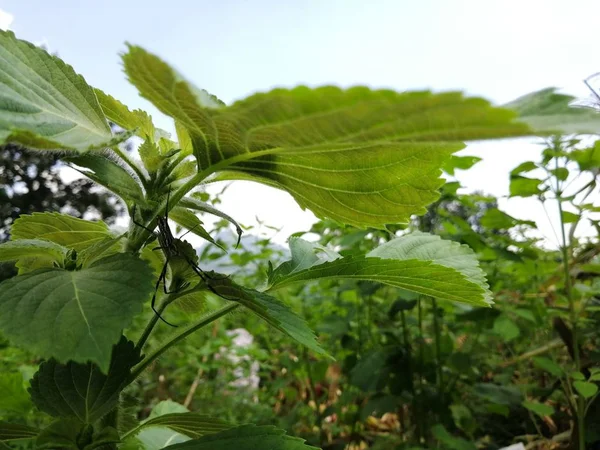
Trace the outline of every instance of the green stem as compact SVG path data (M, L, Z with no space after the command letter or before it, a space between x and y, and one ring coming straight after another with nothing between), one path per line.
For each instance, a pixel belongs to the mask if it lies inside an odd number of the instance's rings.
M198 330L238 308L241 304L237 303L229 303L221 308L210 313L202 317L196 322L189 325L171 336L158 348L152 352L141 362L135 367L130 376L127 385L133 381L155 360L170 348L194 332Z
M572 294L570 269L569 262L569 245L566 237L565 224L563 218L562 193L560 185L560 181L556 177L556 189L555 193L557 201L560 218L560 229L562 242L561 249L562 256L565 288L565 292L569 305L570 317L572 325L573 343L573 351L575 366L577 372L581 372L581 364L579 351L578 320L575 304ZM579 450L585 450L585 425L584 421L585 415L585 406L583 396L578 396L577 401L577 413L578 435ZM558 158L555 158L555 169L559 168Z
M441 395L443 392L443 370L442 366L441 345L441 336L439 320L437 313L437 303L435 298L432 298L433 314L433 320L435 337L436 355L436 361L438 376L438 388Z
M423 412L424 405L422 400L423 396L423 384L424 354L423 318L421 297L417 300L418 314L419 342L419 358L418 381L419 391L418 396L418 411L417 415L418 419L418 427L417 425L419 444L421 444L423 439L424 439L425 419Z
M305 348L303 351L304 355L303 357L308 377L308 383L311 397L315 404L316 412L316 424L318 428L319 432L319 447L323 446L325 435L323 427L323 417L320 408L320 401L317 397L314 382L311 365L308 359L308 353Z

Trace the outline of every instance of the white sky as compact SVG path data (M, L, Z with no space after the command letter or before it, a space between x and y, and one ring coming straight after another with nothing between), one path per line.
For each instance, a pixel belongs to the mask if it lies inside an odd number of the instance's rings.
M2 0L0 26L10 26L20 38L35 42L45 41L93 85L107 91L130 107L149 110L160 128L172 129L171 123L136 93L123 76L118 55L128 40L162 56L195 83L227 102L278 86L337 84L344 87L359 84L405 90L429 88L438 91L458 89L487 98L499 104L547 86L557 86L577 95L587 94L581 79L600 70L598 19L600 12L600 0L423 0L410 2L399 0L297 0L284 2L272 0L206 0L186 1L142 0L86 2L79 0ZM288 195L262 186L240 183L229 188L221 208L245 224L253 224L255 215L272 225L285 227L275 240L282 241L293 232L308 229L314 219L311 213L301 211ZM459 174L459 178L470 190L477 189L501 197L508 195L508 171L524 160L537 158L540 148L522 141L507 140L472 144L463 154L477 155L485 159L470 170ZM534 202L511 199L501 204L510 215L537 221L543 235L553 235L543 211Z

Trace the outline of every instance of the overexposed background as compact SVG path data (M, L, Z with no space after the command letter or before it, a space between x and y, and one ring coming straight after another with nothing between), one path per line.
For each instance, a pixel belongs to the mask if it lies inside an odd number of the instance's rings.
M46 45L83 75L89 83L113 95L132 108L141 108L151 112L158 127L173 130L171 122L137 94L122 72L118 53L125 50L124 41L138 44L163 57L190 80L229 103L257 91L264 91L279 86L336 84L345 87L359 84L402 91L419 89L460 90L503 104L529 92L553 85L577 96L587 95L581 79L600 70L598 21L600 6L599 0L485 0L423 0L416 2L396 0L297 0L284 2L273 0L204 0L188 1L130 0L91 2L76 0L3 0L0 6L0 28L11 28L19 38ZM501 207L512 216L536 221L541 234L549 238L549 246L555 241L548 217L534 200L508 199L509 171L523 160L537 160L541 149L531 138L470 144L461 154L481 156L484 160L468 171L457 173L466 190L480 190L501 198ZM256 224L256 218L283 229L273 239L281 243L294 231L307 230L316 218L309 212L303 212L287 194L259 185L239 182L227 189L221 208L246 225ZM550 217L556 219L556 211L550 211Z

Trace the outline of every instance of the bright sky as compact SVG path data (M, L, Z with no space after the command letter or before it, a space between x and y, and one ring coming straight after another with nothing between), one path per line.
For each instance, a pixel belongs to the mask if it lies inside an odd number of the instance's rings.
M89 2L78 0L3 0L0 12L0 27L9 26L20 38L35 42L45 42L93 85L107 91L131 107L149 110L159 126L172 130L172 125L135 91L122 74L118 53L124 50L124 41L138 44L162 56L189 79L227 102L278 86L337 84L344 87L359 84L405 90L429 88L438 91L458 89L502 103L547 86L559 86L576 95L587 94L581 79L600 70L598 23L600 0L424 0L416 1L386 0L300 0L283 2L274 0L195 0L186 1L140 0ZM282 241L293 232L307 229L314 219L311 213L301 212L288 195L258 186L240 183L231 187L224 198L223 209L245 224L253 224L255 215L272 225L285 226L276 239ZM540 149L527 143L508 140L472 145L462 153L479 155L485 160L458 177L470 189L479 189L501 197L508 194L508 171L524 160L537 158ZM506 211L521 218L537 220L542 233L552 235L543 211L530 202L513 200L501 202Z

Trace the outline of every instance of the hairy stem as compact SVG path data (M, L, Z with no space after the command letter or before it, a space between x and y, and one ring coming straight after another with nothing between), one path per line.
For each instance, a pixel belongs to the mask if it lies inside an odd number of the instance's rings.
M241 305L238 303L229 303L219 309L211 312L172 335L159 347L153 351L141 362L133 370L128 381L128 384L135 380L150 364L170 348L194 332L215 321L232 311L238 308Z

